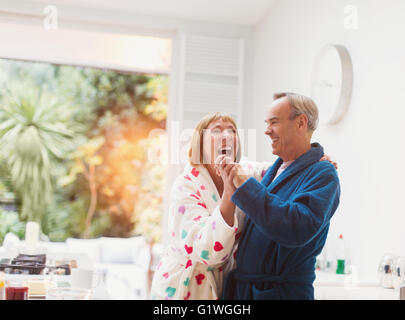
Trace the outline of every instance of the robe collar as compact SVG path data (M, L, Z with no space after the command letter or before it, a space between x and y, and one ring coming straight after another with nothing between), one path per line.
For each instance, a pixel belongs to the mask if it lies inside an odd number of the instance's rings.
M311 149L299 157L290 165L273 181L275 174L276 176L277 171L283 162L282 158L278 158L271 168L268 170L263 178L261 183L267 187L269 187L268 191L271 192L274 188L287 179L298 172L319 161L322 157L324 155L323 148L319 143L311 143Z

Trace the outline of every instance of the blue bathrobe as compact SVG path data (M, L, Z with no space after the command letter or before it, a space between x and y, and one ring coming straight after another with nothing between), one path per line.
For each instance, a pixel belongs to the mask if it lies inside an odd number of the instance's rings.
M315 262L325 243L327 236L331 219L339 204L340 190L339 180L334 166L329 161L319 161L323 154L323 148L317 143L313 143L310 150L298 158L273 181L275 175L283 161L279 158L267 172L260 183L254 178L250 178L237 189L232 197L232 201L246 214L245 223L236 257L237 268L230 272L225 279L222 299L314 299Z

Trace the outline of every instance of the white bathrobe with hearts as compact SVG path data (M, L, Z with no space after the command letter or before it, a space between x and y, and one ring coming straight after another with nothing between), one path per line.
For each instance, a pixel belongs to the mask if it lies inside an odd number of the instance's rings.
M219 210L220 198L216 187L209 174L207 169L202 166L194 167L187 164L182 174L176 178L171 190L168 229L170 240L159 263L152 282L151 299L160 299L195 300L199 299L214 300L219 298L221 294L224 275L235 267L235 256L239 239L243 227L244 213L236 207L234 215L234 225L230 226L225 222ZM260 181L265 171L272 164L266 163L249 162L244 160L239 163L252 175Z

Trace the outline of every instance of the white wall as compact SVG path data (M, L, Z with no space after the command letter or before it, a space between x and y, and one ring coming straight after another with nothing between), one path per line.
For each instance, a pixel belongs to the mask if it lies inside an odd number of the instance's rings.
M333 126L320 125L312 140L322 143L326 151L339 165L338 171L341 184L341 203L331 223L328 244L339 233L343 233L348 244L349 258L359 271L360 281L376 277L378 264L383 254L387 252L405 256L405 208L403 204L405 173L404 163L405 115L404 107L405 95L405 42L403 34L405 27L405 1L359 0L279 0L254 30L253 48L254 52L253 63L249 76L254 85L248 89L248 108L244 108L245 128L258 128L257 155L259 160L273 159L270 143L262 133L264 129L263 118L266 105L272 100L272 93L276 91L293 91L309 95L311 69L318 50L327 43L345 44L351 54L354 71L354 81L352 102L347 113L341 122ZM345 5L354 5L358 11L358 30L344 29L344 20L347 15L344 11Z

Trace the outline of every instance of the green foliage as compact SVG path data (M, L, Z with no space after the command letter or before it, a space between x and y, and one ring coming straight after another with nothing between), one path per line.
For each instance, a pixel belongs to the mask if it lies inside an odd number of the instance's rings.
M8 211L0 209L0 246L2 245L4 238L7 233L11 232L15 234L21 239L23 239L25 231L25 223L19 220L19 218L18 213L10 211Z
M125 237L137 233L151 233L153 238L158 238L160 224L163 181L165 166L155 167L147 162L148 145L145 141L150 130L157 128L164 129L167 112L168 77L142 74L125 73L99 69L13 61L0 58L0 86L13 84L8 91L0 91L0 172L1 188L15 193L17 200L22 202L21 220L41 218L42 231L53 241L63 241L68 237L81 237L85 228L86 217L91 203L89 182L85 177L85 170L80 169L79 160L86 160L86 148L92 145L91 141L106 141L91 157L96 163L97 206L92 221L90 233L92 237L104 235Z
M0 196L5 193L10 192L11 192L12 188L11 178L10 176L10 172L6 162L2 159L0 157Z
M8 88L7 93L2 101L0 111L0 151L1 157L6 159L7 164L10 169L10 174L15 190L20 196L22 200L22 218L32 221L40 221L41 217L52 197L52 184L51 180L52 162L63 159L68 152L74 150L76 138L75 129L79 128L78 124L72 123L71 118L70 108L53 96L41 91L28 82L14 83Z
M143 110L144 114L149 116L158 121L162 121L166 119L167 115L168 97L168 77L156 76L149 81L144 87L143 89L146 94L152 94L152 100Z
M73 201L66 201L61 198L58 200L53 201L46 211L42 220L41 226L43 233L47 234L51 242L52 241L64 241L69 237L80 238L84 231L88 205L88 201L85 197L81 197ZM105 231L111 226L110 216L106 214L97 214L93 219L90 232L90 236L93 238L99 237L105 234Z

